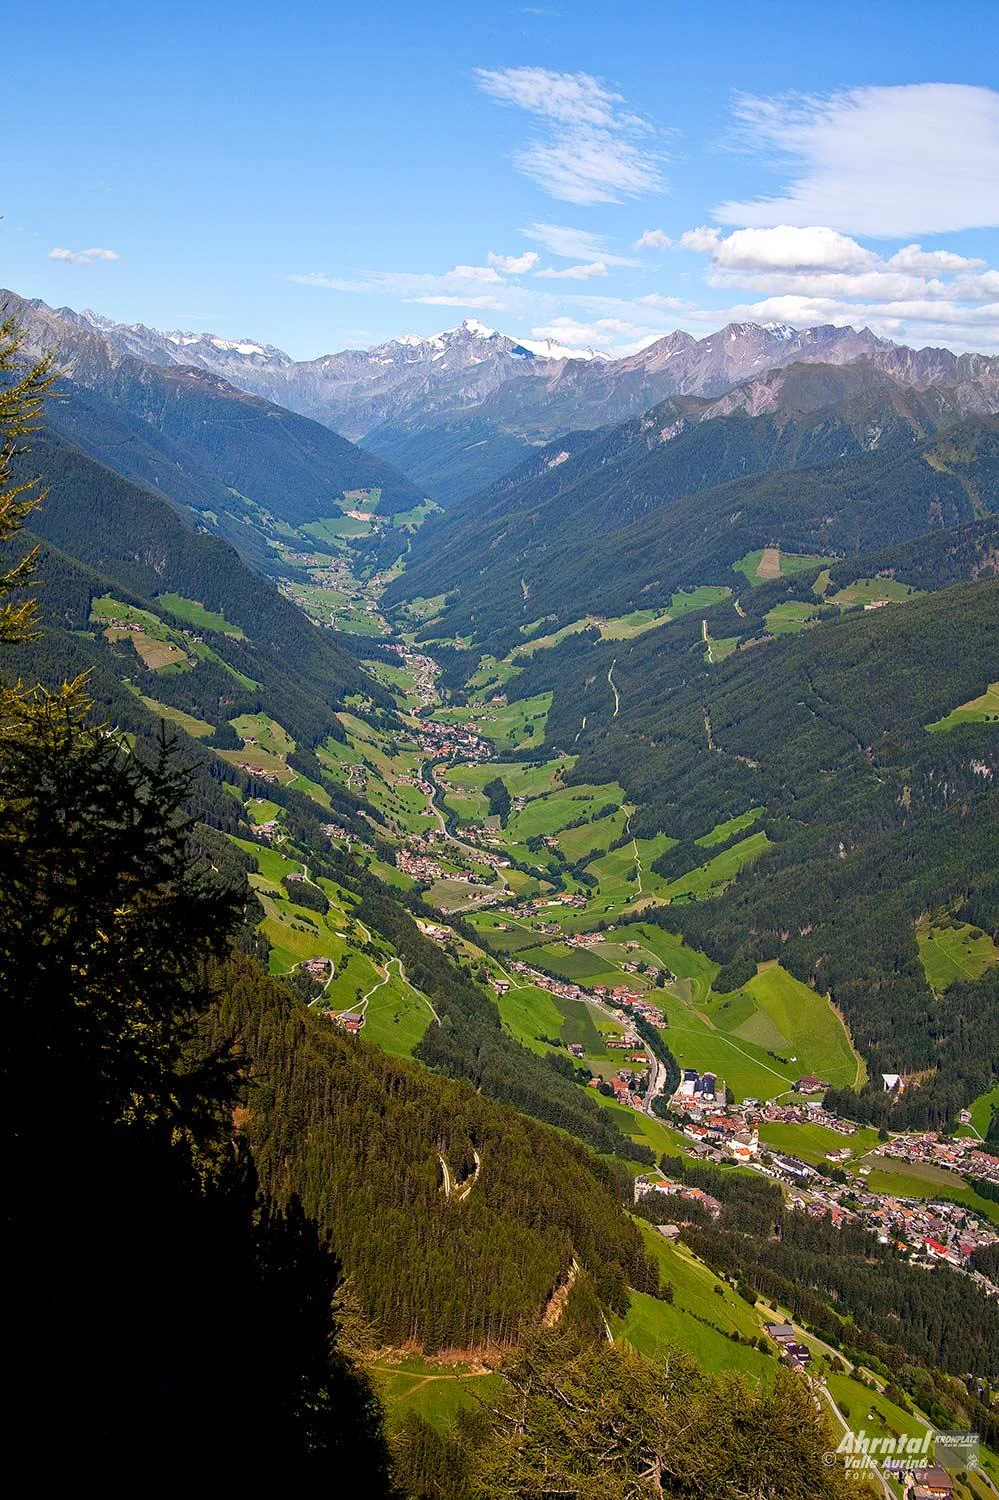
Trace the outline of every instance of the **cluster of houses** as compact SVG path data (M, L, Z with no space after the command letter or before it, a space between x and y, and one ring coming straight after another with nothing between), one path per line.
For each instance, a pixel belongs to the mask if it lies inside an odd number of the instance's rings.
M330 842L345 842L349 844L353 836L350 829L343 825L333 822L322 825L321 831Z
M437 702L439 697L435 684L435 680L439 670L437 663L429 656L412 650L400 643L393 643L390 648L402 659L404 665L410 672L418 701L421 707L427 707Z
M622 1068L613 1076L605 1081L613 1091L615 1099L619 1102L638 1109L642 1107L641 1091L645 1086L648 1073L647 1062L643 1053L640 1059L643 1065L640 1069ZM600 1079L592 1078L589 1087L599 1088Z
M921 1134L897 1136L877 1148L877 1154L913 1163L927 1163L955 1173L999 1186L999 1158L981 1150L978 1142L968 1137L944 1138L933 1132Z
M700 1075L696 1069L688 1068L683 1070L674 1098L675 1106L682 1107L688 1101L704 1104L714 1104L719 1096L723 1101L725 1097L724 1083L719 1084L717 1076L709 1071Z
M635 1184L635 1199L655 1194L662 1197L667 1197L695 1203L707 1211L712 1218L717 1218L722 1210L720 1202L702 1189L669 1179L656 1177L638 1177Z
M443 872L441 865L428 854L417 848L405 847L395 852L395 865L400 871L419 881L432 882L442 878Z
M353 763L345 766L348 787L361 795L365 792L367 781L367 769L363 764Z
M769 1322L764 1324L764 1331L777 1346L781 1356L793 1369L804 1370L812 1360L811 1350L805 1345L799 1342L796 1331L790 1323Z
M329 1012L330 1019L343 1030L351 1035L356 1035L362 1030L364 1023L364 1015L356 1012L339 1013Z
M769 1168L791 1184L790 1205L816 1218L829 1217L837 1226L847 1222L857 1223L876 1236L882 1244L891 1244L927 1265L943 1262L969 1275L990 1295L999 1295L999 1289L969 1265L976 1250L999 1242L999 1230L964 1206L945 1201L930 1202L866 1190L855 1183L847 1185L829 1183L814 1167L774 1154Z
M643 991L637 991L626 985L609 987L601 984L593 986L592 992L594 997L623 1011L627 1014L640 1019L657 1028L665 1026L665 1018L660 1008L649 1001Z
M527 978L530 983L561 998L573 1000L589 1000L593 997L579 985L573 982L557 979L532 968L523 961L515 960L510 963L510 967L516 972Z
M818 1124L844 1135L854 1135L858 1129L856 1123L837 1116L828 1111L818 1101L805 1104L771 1101L759 1107L761 1118L768 1123L797 1124Z
M493 755L490 745L478 732L478 726L471 722L464 725L444 724L428 718L421 720L416 735L417 742L424 753L435 760L447 759L476 762L487 760Z

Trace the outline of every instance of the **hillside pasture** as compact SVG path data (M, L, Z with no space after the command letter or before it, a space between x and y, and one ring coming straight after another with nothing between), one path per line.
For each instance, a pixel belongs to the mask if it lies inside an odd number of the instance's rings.
M853 1049L844 1024L827 999L802 983L773 960L760 965L757 973L738 992L713 997L704 1010L714 1024L737 1039L754 1044L785 1059L798 1076L813 1074L837 1086L858 1086L863 1080L863 1068Z
M246 639L242 629L228 620L222 612L208 609L200 602L175 593L166 593L157 596L157 602L184 623L198 629L205 629L237 639Z
M934 919L922 918L916 925L916 937L920 958L927 981L936 994L941 994L956 981L973 981L978 979L999 960L999 950L990 935L980 929L945 916Z
M982 694L954 708L944 717L926 725L928 732L946 731L969 723L999 722L999 681L990 683Z

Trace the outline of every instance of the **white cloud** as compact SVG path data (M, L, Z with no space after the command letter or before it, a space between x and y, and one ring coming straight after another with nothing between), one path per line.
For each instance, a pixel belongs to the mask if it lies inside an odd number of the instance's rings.
M776 154L790 164L791 180L783 193L771 198L721 203L713 214L720 222L748 227L826 225L853 233L891 237L999 226L999 93L987 88L954 84L929 83L857 88L833 96L738 97L735 109L741 139L751 147Z
M661 330L645 327L623 318L600 318L585 323L569 316L558 316L548 323L531 329L531 338L552 340L568 347L614 349L618 352L625 352L662 336ZM622 347L621 339L628 340Z
M119 259L118 254L112 250L98 247L74 251L66 248L54 247L49 252L49 259L80 265L90 265L102 262L113 262Z
M653 128L643 118L626 108L624 99L590 74L558 72L538 67L476 69L479 86L495 100L524 110L542 123L542 130L530 143L513 153L516 167L556 198L579 204L618 202L662 190L663 184L660 169L663 153L649 148Z
M604 237L585 230L545 223L534 223L522 229L521 233L527 238L541 244L551 253L562 258L581 262L599 260L606 265L629 266L637 264L635 259L610 253L605 249Z
M448 275L450 279L457 281L466 281L479 283L502 284L502 279L493 266L479 267L480 266L458 265Z
M972 259L947 251L924 251L920 244L911 244L902 248L889 258L887 264L896 269L918 273L927 273L959 271L973 271L984 267L986 262L979 259Z
M538 278L553 279L587 280L595 276L604 276L608 275L606 263L600 261L573 265L560 269L547 268L540 270L535 273Z
M870 267L877 261L876 255L849 237L827 227L818 226L800 227L780 225L772 228L738 230L721 240L715 239L712 244L714 265L723 270L799 270L814 269L844 271Z
M672 247L674 241L662 230L658 228L644 231L635 243L635 249L668 249Z
M490 266L505 274L512 275L520 275L532 270L537 264L540 258L537 252L528 251L518 256L500 255L490 251L486 257Z
M721 237L721 232L715 228L701 226L684 232L680 237L679 243L681 247L700 252L713 251L717 246Z
M909 244L889 256L881 256L849 236L825 226L780 226L740 229L725 235L719 230L693 230L682 236L682 243L711 256L706 278L710 286L738 287L764 294L762 300L727 309L689 313L700 321L777 319L801 327L822 323L871 327L875 332L907 342L939 341L953 347L994 347L999 331L991 331L993 308L999 305L999 271L987 268L985 262L945 250L924 251L919 244Z

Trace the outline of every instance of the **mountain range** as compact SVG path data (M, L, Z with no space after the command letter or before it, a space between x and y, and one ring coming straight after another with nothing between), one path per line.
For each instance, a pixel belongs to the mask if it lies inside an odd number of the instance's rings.
M964 413L994 409L999 402L999 358L972 353L958 356L943 348L910 349L863 330L828 325L798 330L784 324L733 323L700 339L678 329L627 357L615 359L545 343L517 340L472 320L432 337L406 336L366 350L348 350L301 362L255 339L230 339L211 334L162 333L140 324L121 325L93 313L60 309L58 319L96 333L110 347L162 368L191 367L220 376L231 384L333 428L407 473L421 488L445 505L474 492L511 468L531 448L559 433L622 421L673 395L715 396L764 372L798 363L844 365L863 360L902 387L948 386Z

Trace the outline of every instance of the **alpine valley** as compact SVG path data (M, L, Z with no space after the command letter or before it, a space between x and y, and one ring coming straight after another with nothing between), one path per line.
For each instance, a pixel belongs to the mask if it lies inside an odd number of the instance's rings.
M916 1444L937 1430L979 1432L983 1467L947 1479L954 1500L984 1500L999 1476L999 356L909 348L849 327L734 323L699 339L679 330L625 357L510 337L477 323L299 362L266 343L121 324L5 292L1 494L45 493L4 531L4 597L37 601L37 629L1 614L0 959L21 1045L4 1080L24 1158L10 1185L26 1278L59 1286L72 1260L72 1297L16 1314L23 1385L37 1390L56 1344L70 1344L66 1430L88 1453L199 1455L205 1410L254 1457L367 1496L810 1497L903 1493L901 1473L851 1475L833 1455L852 1414L874 1436ZM54 381L22 418L31 372L49 355Z

